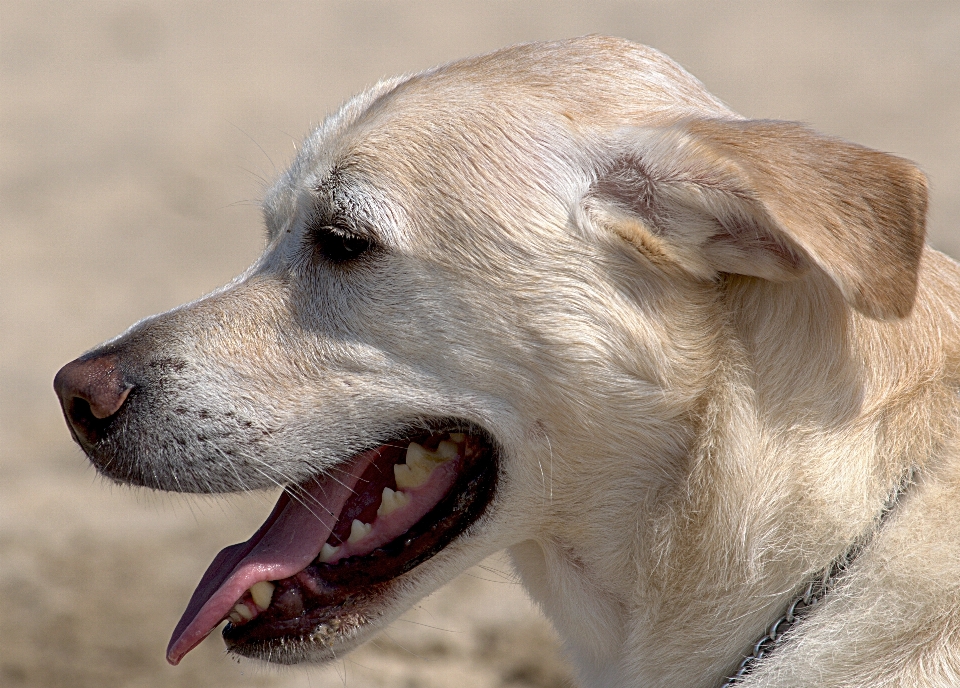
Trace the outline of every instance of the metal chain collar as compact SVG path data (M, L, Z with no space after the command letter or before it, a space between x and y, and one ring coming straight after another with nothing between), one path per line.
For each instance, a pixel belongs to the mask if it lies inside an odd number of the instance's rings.
M832 590L843 573L848 569L877 533L905 490L914 481L912 468L902 478L897 488L888 498L875 522L875 527L866 535L855 541L845 553L815 575L802 594L791 603L784 614L770 625L766 632L753 646L750 654L744 657L736 671L721 684L721 688L731 688L742 682L761 659L782 644L787 633L803 618L819 605L827 594Z
M857 544L836 560L827 568L818 573L808 584L804 592L789 605L785 613L770 625L766 633L753 645L751 653L743 659L735 673L725 680L720 688L729 688L741 683L752 670L757 662L781 644L786 634L800 620L819 605L822 600L833 587L844 570L850 566L862 549L861 545Z

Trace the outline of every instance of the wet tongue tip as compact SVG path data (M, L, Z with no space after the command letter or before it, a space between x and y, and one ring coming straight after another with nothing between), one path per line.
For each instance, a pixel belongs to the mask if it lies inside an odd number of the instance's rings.
M213 560L201 579L172 635L167 648L167 661L176 666L182 658L214 630L229 610L217 618L219 607L223 605L221 592L227 587L227 583L238 566L255 547L260 538L273 520L278 510L282 510L283 495L272 515L250 540L224 548Z
M338 479L318 478L299 486L294 496L285 490L268 518L249 540L225 548L218 553L203 575L171 637L167 649L166 660L175 666L226 618L233 606L249 587L260 581L278 580L294 575L313 561L328 538L344 505L367 466L379 455L379 450L371 450L356 457L347 476Z
M184 647L184 643L180 642L175 636L170 642L167 649L166 658L167 662L173 666L177 666L186 654L196 647L206 636L204 636L192 644Z

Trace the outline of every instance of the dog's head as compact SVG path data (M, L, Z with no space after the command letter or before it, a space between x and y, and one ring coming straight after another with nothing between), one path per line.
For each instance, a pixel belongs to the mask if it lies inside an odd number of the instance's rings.
M281 662L330 658L361 642L429 592L490 553L523 541L553 537L561 528L583 566L595 566L596 581L621 580L611 569L630 568L637 524L623 524L609 503L636 503L680 476L724 330L723 296L731 274L760 283L800 284L873 317L898 317L910 310L923 240L924 180L907 162L816 134L798 124L740 120L677 66L654 51L616 39L586 39L520 46L381 84L348 103L311 135L263 203L269 241L261 258L234 282L195 302L145 320L60 370L55 383L72 433L101 473L117 481L183 492L223 492L284 486L285 491L272 515L250 541L225 549L209 567L171 641L168 658L176 663L226 617L225 637L232 651Z

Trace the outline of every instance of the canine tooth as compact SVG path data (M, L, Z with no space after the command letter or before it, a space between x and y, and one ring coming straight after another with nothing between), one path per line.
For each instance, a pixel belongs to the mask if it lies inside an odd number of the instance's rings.
M446 461L454 459L458 456L458 449L457 444L453 441L449 441L445 440L440 442L436 451L436 455L441 458L442 461Z
M250 592L253 601L259 609L263 610L268 608L271 602L275 587L273 583L266 581L261 581L251 585Z
M340 548L339 546L332 546L328 543L325 542L319 554L318 559L321 563L328 563L336 556Z
M458 444L464 441L466 436L465 433L449 433L449 437L450 441Z
M253 619L255 615L249 608L247 605L239 601L234 607L231 613L236 613L244 620L248 621Z
M239 624L243 619L239 613L232 609L228 616L228 618L232 624Z
M381 503L376 515L380 516L386 516L409 503L409 495L401 491L395 491L388 487L384 487Z
M406 489L418 487L426 482L432 471L434 464L428 461L426 466L419 464L395 464L394 471L397 485L399 489Z
M351 526L351 531L348 540L349 543L354 543L358 542L368 535L372 529L372 524L367 524L362 522L357 519L354 519Z

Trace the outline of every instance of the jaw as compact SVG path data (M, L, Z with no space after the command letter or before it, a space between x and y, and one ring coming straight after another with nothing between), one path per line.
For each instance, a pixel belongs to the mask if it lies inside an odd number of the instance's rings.
M207 569L171 639L167 659L175 665L224 619L230 620L222 633L230 652L280 663L328 660L360 643L402 611L401 603L412 587L420 587L427 576L420 566L456 541L469 537L493 498L497 484L499 456L497 445L485 431L458 420L432 422L427 430L399 433L389 442L354 456L334 471L286 489L270 517L249 541L225 548Z
M590 561L580 557L567 545L556 539L540 539L521 542L509 548L510 559L524 588L553 625L586 685L618 686L623 684L617 678L624 655L630 598L614 591L610 585L604 585L603 575L590 565Z

